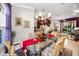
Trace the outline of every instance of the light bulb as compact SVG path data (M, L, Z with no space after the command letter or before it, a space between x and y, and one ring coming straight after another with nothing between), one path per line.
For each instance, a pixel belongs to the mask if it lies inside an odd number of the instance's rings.
M41 20L44 20L44 17L42 17Z
M51 17L51 13L48 13L48 17Z
M39 16L42 16L42 12L39 12Z
M36 14L35 18L37 19L38 17Z

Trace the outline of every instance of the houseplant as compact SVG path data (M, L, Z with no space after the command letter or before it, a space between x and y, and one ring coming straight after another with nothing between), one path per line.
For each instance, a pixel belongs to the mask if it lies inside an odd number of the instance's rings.
M14 45L15 38L16 34L14 31L11 31L12 41L12 45Z

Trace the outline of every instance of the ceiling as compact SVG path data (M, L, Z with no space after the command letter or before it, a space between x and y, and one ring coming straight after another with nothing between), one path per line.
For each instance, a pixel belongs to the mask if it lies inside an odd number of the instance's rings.
M79 9L79 3L28 3L24 4L26 3L21 3L21 4L26 6L33 7L35 10L36 14L39 14L37 13L43 9L46 10L43 12L48 13L48 12L52 13L52 17L56 19L67 18L78 16L78 14L74 14L73 11L73 10L78 9Z

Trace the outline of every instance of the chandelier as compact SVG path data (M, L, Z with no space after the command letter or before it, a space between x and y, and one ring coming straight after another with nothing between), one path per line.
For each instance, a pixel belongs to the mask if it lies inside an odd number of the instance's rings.
M38 13L35 18L36 20L36 22L37 26L36 24L37 29L41 32L44 32L46 28L48 28L50 26L51 22L50 19L51 21L51 13L48 12L48 13L44 11L46 10L42 9L42 11L38 12Z
M45 10L46 9L43 9L39 12L38 13L35 17L36 20L40 20L38 19L42 20L51 19L51 13L50 12L46 13Z

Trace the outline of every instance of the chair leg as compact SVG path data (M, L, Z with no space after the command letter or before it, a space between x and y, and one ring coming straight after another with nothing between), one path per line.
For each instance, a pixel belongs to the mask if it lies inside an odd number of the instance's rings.
M27 56L27 49L25 49L24 52L25 56Z

